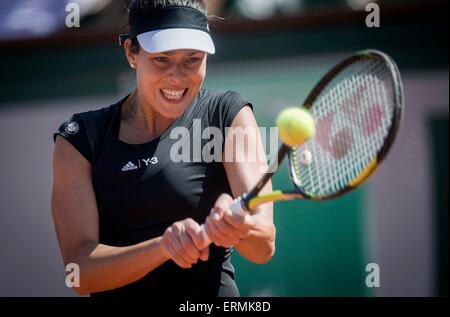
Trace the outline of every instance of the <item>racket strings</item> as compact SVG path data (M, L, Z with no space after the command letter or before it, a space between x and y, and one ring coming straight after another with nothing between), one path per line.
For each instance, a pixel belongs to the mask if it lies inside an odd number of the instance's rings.
M361 60L349 66L331 81L318 97L311 108L316 124L317 135L309 142L296 150L297 154L292 156L292 164L296 165L296 178L307 193L316 196L326 196L340 191L356 178L368 167L382 147L389 132L392 121L395 104L395 94L393 90L392 76L390 71L383 61L376 59ZM312 162L304 165L301 160L302 153L306 150L312 153Z
M373 113L371 105L364 102L376 100L377 95L373 89L367 89L367 87L379 87L375 81L377 77L368 75L369 76L352 76L350 81L344 81L344 91L346 99L342 103L342 107L346 107L349 103L352 107L350 114L347 110L344 122L338 122L337 127L345 126L351 129L353 140L347 140L347 147L349 141L360 146L353 146L353 159L351 160L342 160L342 174L338 169L334 169L335 183L337 187L332 190L337 190L347 185L349 181L355 178L370 162L371 156L367 157L367 153L371 153L371 149L378 147L370 141L376 140L373 138L367 138L359 128L368 124L366 123L376 121L371 116ZM376 70L368 68L367 74L379 74ZM360 108L365 111L358 111L357 101L361 102ZM342 147L342 143L339 143L339 137L336 141L337 145ZM367 119L367 111L369 111L369 116ZM346 178L341 176L346 174ZM384 95L384 89L381 94ZM352 157L350 154L347 158ZM351 138L347 135L347 139ZM364 71L359 70L360 73ZM367 94L370 96L363 96ZM379 145L381 147L382 141Z

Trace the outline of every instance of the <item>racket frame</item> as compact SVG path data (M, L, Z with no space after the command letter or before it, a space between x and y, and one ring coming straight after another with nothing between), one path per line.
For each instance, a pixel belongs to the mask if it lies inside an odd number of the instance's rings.
M339 191L329 195L317 196L309 195L301 185L296 176L295 166L294 162L297 154L295 148L288 152L288 163L290 179L295 188L293 193L300 194L301 199L320 200L326 200L333 199L348 193L363 183L376 169L386 157L395 139L402 121L404 104L402 82L398 68L393 59L386 54L377 50L369 49L357 53L345 59L328 71L316 85L304 102L303 107L310 110L317 99L328 84L350 65L362 60L373 59L377 59L382 60L390 71L393 79L392 81L393 87L392 86L395 107L391 119L391 125L386 138L382 146L376 156L361 173Z
M277 155L277 160L271 163L269 171L262 176L260 180L251 191L235 199L230 209L234 212L240 213L244 211L251 212L259 205L265 202L295 199L320 200L329 200L344 195L360 185L368 178L386 157L395 139L402 121L404 104L403 93L403 87L400 74L396 63L386 54L377 50L370 49L358 52L342 61L329 70L315 86L309 94L303 104L304 107L310 110L321 93L333 79L345 69L352 64L362 60L373 59L381 59L386 65L390 71L393 78L393 89L395 101L395 107L391 117L392 122L386 140L374 159L368 165L365 169L346 186L337 192L330 195L322 196L314 196L307 193L300 183L296 175L295 166L294 162L297 148L291 148L284 144L280 148ZM258 194L267 182L274 174L286 155L288 156L288 165L289 175L294 188L292 191L283 191L279 190L258 196Z

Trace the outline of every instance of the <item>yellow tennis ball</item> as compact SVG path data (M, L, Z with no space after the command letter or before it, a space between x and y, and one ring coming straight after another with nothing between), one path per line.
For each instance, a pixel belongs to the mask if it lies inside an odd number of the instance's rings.
M314 120L308 110L304 108L292 107L284 110L279 114L276 120L277 125L279 130L279 135L282 141L287 145L292 147L296 146L301 145L306 142L315 135L315 127Z

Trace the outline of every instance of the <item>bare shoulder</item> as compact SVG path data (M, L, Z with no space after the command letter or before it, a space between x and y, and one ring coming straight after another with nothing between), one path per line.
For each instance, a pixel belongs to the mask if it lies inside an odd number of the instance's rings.
M250 126L257 127L257 125L255 117L252 110L249 105L246 105L238 112L232 123L232 127L248 127Z

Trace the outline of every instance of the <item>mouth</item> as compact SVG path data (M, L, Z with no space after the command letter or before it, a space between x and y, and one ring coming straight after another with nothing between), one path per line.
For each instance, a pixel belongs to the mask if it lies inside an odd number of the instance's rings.
M179 89L175 90L171 89L160 89L160 93L163 98L164 98L166 102L171 103L180 103L186 96L188 91L188 87L183 89Z

